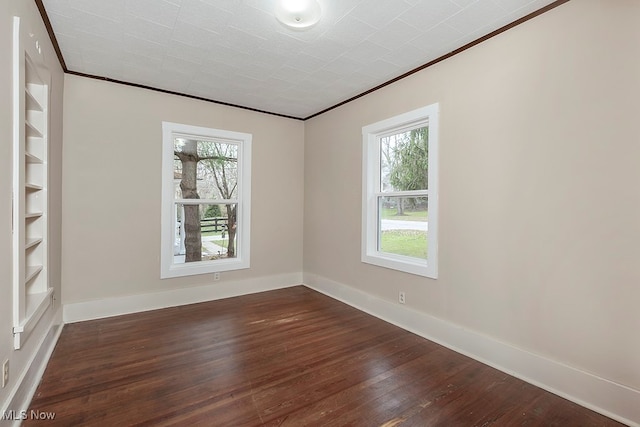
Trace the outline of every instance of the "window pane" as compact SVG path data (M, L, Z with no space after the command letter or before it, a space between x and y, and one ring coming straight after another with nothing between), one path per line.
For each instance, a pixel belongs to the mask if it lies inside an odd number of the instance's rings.
M192 204L194 205L175 203L174 255L174 264L179 264L187 262L205 261L229 258L235 257L237 252L237 204Z
M174 185L176 189L175 195L177 199L183 198L188 199L237 199L238 148L237 144L212 141L204 141L182 138L174 138Z
M427 260L428 205L428 197L388 197L380 196L379 201L379 228L378 251L387 253L406 256Z
M428 189L428 127L423 127L380 138L380 192L386 192L403 191L424 190Z

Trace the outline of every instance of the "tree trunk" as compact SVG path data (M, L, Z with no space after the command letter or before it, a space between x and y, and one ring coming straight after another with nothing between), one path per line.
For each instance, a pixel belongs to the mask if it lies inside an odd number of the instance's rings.
M193 262L202 260L202 252L201 229L199 209L199 205L184 205L184 212L185 246L185 262ZM182 191L182 197L185 199L200 199L197 190L197 168L198 158L196 141L187 141L185 144L179 157L182 163L182 174L180 186Z
M228 236L227 257L231 258L235 257L235 238L237 230L237 205L226 205L227 214L228 218Z
M404 198L399 198L398 202L397 203L397 211L396 216L403 216L405 215L404 210Z

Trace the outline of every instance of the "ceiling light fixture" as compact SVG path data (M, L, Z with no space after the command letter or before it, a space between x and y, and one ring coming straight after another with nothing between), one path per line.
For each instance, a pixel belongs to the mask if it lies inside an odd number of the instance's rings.
M275 14L276 18L285 26L295 29L305 29L314 25L320 20L321 14L321 10L320 6L316 0L276 0Z

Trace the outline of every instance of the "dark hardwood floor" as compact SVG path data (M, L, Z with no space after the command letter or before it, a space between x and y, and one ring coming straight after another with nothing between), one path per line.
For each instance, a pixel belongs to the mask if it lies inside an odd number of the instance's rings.
M22 425L98 426L165 425L246 426L489 426L622 426L619 423L306 288L292 288L174 308L66 325L30 407L38 412L55 412L55 420L46 422L27 419Z

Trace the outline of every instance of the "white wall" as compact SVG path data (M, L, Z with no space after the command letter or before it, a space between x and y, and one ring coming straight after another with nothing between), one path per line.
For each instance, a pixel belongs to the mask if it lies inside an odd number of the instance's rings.
M395 304L400 290L405 291L408 307L498 342L502 342L633 390L637 399L640 388L640 319L638 308L640 301L640 189L640 140L637 123L640 110L640 1L581 0L569 2L439 64L305 123L305 199L304 260L305 284L336 283ZM439 279L433 280L360 263L361 187L361 126L436 102L440 103L440 252ZM634 405L627 405L628 413L639 413Z
M65 89L63 200L63 272L65 312L69 321L85 317L79 307L94 311L93 301L100 305L105 299L164 293L163 302L175 302L175 290L207 286L207 294L203 299L227 295L228 286L239 289L240 283L252 283L245 288L259 289L261 285L280 286L299 284L302 278L303 150L304 126L302 122L133 87L66 74ZM221 281L214 284L212 274L160 280L160 232L162 120L253 134L252 197L251 269L221 273ZM132 310L164 305L159 300L157 305L132 307ZM118 307L123 300L113 300Z
M62 112L63 74L43 23L33 1L17 0L0 1L0 58L0 91L3 95L0 100L0 302L0 363L10 359L10 381L7 387L0 389L0 414L5 410L10 401L17 402L26 390L19 390L20 380L25 376L32 360L40 349L40 344L51 331L53 326L60 323L61 265L61 182L62 150ZM52 75L52 82L50 102L49 175L49 271L50 285L54 287L57 298L55 305L48 310L21 350L13 351L12 320L12 262L13 257L12 236L12 147L13 141L12 84L12 68L13 16L20 16L22 25L27 27L41 43L46 63ZM31 386L25 381L26 388Z

